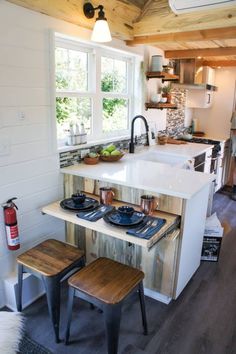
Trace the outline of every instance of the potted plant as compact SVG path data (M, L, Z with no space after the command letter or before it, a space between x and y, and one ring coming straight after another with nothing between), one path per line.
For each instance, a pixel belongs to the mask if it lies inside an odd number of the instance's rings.
M171 103L171 84L167 84L169 85L166 85L161 88L162 96L162 97L166 97L167 99L167 103Z

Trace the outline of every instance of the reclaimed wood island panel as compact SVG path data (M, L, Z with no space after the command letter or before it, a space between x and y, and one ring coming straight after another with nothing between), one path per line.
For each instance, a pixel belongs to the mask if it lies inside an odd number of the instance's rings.
M122 161L112 164L100 163L92 167L82 164L67 167L60 170L64 175L64 194L67 199L71 194L79 190L98 196L100 187L108 186L112 187L115 193L115 199L123 203L134 204L138 209L141 194L152 194L158 198L159 203L157 212L173 214L176 219L180 219L180 227L175 226L167 233L148 246L143 244L139 238L115 234L114 228L107 224L112 230L106 229L98 229L100 220L94 224L98 227L85 225L82 221L67 220L66 227L68 241L77 245L86 252L86 260L90 262L100 256L105 256L143 270L145 274L145 291L147 295L166 303L178 297L200 264L201 251L209 191L213 176L208 176L200 173L173 168L163 164L139 160L128 157Z

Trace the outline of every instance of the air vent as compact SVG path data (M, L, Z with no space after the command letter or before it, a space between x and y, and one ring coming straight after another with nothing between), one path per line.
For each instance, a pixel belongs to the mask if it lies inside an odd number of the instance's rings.
M236 0L200 0L196 1L190 0L169 0L169 5L174 13L178 14L190 12L195 11L202 11L205 9L216 9L220 7L227 6L231 6L236 5Z

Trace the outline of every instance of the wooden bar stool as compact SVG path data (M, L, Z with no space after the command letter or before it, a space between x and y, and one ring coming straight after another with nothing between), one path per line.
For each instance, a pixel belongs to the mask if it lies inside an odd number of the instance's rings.
M18 283L17 306L18 311L22 311L22 289L23 273L30 273L40 278L43 282L45 287L49 312L53 325L55 335L55 339L57 343L60 341L59 336L60 306L60 282L63 277L73 270L77 270L84 266L84 252L72 246L57 240L50 239L41 243L17 257L18 267Z
M99 258L69 278L69 295L67 313L67 321L65 339L65 344L69 344L70 328L72 314L73 300L76 290L76 296L89 302L102 309L104 314L107 342L108 354L116 354L118 349L119 332L121 316L121 309L123 301L131 292L138 290L141 308L143 328L144 328L144 334L147 334L147 326L143 287L143 283L144 273L139 270L112 260L105 258Z

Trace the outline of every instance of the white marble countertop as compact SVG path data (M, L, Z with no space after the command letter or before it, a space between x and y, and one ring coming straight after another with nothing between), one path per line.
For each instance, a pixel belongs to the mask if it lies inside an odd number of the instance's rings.
M198 143L192 143L188 142L185 144L175 144L155 145L150 147L146 147L141 150L140 153L137 148L134 155L137 154L147 152L152 152L156 151L158 153L166 154L183 158L190 159L199 155L207 151L212 148L213 148L213 145L202 144Z
M138 154L126 154L120 161L111 163L107 162L100 162L96 165L87 165L83 163L67 167L61 169L62 173L67 174L104 181L125 186L146 190L150 192L159 193L182 198L189 199L208 184L214 180L215 176L198 172L181 169L177 167L172 167L166 163L162 163L146 161L139 159L142 153ZM190 158L199 154L209 149L209 145L191 143L183 145L173 145L155 146L144 149L147 152L166 152L167 157L174 154L179 157Z

